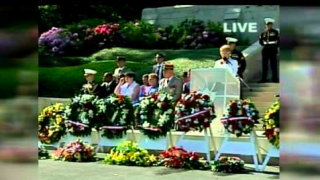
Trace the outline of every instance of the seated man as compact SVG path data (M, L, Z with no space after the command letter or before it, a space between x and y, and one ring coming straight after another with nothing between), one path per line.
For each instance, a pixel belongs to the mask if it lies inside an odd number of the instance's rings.
M115 89L117 85L116 81L115 81L113 76L112 73L108 72L106 73L105 73L103 78L103 82L100 87L100 92L99 94L100 98L106 98L110 95L114 93L114 89Z
M159 91L163 91L168 93L172 95L173 97L173 101L177 102L181 97L183 83L181 79L175 76L174 71L174 65L172 64L166 63L163 69L164 79L161 80L160 83Z
M98 95L99 93L99 84L94 82L95 74L98 73L94 70L90 69L84 69L84 75L87 81L87 83L83 85L82 89L80 90L81 94L83 94Z
M236 77L237 77L238 71L238 62L235 60L230 58L231 54L231 49L229 45L223 45L220 49L220 51L221 59L215 62L215 64L214 68L224 68L228 69L231 74Z

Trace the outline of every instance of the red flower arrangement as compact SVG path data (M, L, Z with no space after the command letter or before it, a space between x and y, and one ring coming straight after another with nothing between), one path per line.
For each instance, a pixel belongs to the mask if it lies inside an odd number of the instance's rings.
M205 128L211 127L210 126L210 124L215 117L214 105L212 101L210 100L210 96L206 94L202 94L199 92L193 92L187 95L182 95L182 97L178 102L175 108L176 130L188 131L191 130L197 130L201 131Z
M158 165L163 165L167 167L174 168L194 169L208 169L209 167L207 163L204 163L200 162L200 156L194 152L189 152L183 149L183 148L172 147L167 150L163 151L158 157Z

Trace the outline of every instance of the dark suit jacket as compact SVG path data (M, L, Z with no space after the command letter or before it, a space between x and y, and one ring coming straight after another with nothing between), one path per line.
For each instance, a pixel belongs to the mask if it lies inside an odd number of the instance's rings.
M102 98L106 98L110 95L114 93L115 88L116 88L117 84L114 79L110 84L105 83L105 82L100 85L99 97Z

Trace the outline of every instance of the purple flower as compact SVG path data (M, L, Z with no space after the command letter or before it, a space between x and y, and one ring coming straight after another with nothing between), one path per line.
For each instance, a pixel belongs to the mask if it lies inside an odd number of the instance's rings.
M75 33L71 35L71 38L77 38L78 37L78 33Z
M52 52L57 52L59 50L58 47L53 47L52 50Z

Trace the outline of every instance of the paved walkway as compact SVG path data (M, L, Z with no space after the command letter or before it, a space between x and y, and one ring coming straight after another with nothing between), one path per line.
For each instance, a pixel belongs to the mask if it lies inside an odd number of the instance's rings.
M245 174L235 174L231 175L227 174L218 174L210 171L190 170L189 171L185 170L173 169L162 167L143 167L106 165L102 162L86 163L77 163L65 162L49 160L39 160L39 170L40 180L132 180L136 179L143 180L212 180L262 180L279 179L279 167L267 167L267 172L264 173L252 172Z

